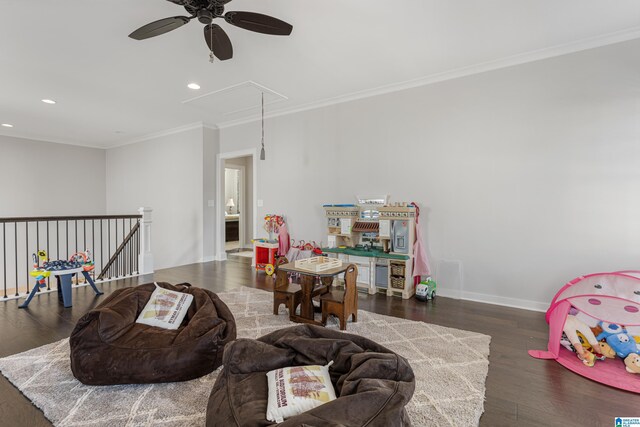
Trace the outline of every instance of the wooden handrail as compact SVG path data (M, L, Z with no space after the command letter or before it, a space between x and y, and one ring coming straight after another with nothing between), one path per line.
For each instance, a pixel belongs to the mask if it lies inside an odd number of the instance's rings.
M0 218L0 223L27 222L36 222L59 221L88 220L118 219L137 219L142 218L142 215L136 214L129 214L127 215L104 215L82 216L58 216L36 217L10 217Z
M98 277L98 280L102 280L104 276L109 269L116 260L126 246L131 240L140 227L140 223L136 221L136 224L132 227L130 231L123 241L116 250L107 263L102 269L101 273Z

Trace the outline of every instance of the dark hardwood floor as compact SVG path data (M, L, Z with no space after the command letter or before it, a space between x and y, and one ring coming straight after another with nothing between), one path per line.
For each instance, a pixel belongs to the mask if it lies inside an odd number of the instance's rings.
M359 309L483 333L491 336L489 372L486 383L485 411L480 421L480 426L613 426L615 416L640 417L640 396L598 384L574 374L552 361L537 360L528 356L527 349L546 349L547 327L542 313L440 297L429 303L375 295L359 294ZM62 339L69 336L77 320L89 309L97 305L104 297L96 297L90 288L84 287L73 290L73 308L65 309L59 304L56 292L34 298L27 310L18 310L18 301L0 302L0 358ZM174 283L186 282L215 291L224 291L243 285L266 289L272 289L273 281L262 273L256 274L243 259L233 261L196 264L161 270L152 275L110 282L98 286L107 294L116 289L156 280ZM4 378L0 375L0 426L50 426L44 415Z

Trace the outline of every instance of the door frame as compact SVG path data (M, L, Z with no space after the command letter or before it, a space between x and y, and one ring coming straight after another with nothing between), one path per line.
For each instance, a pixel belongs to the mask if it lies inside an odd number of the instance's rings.
M242 165L227 165L225 161L224 169L231 169L239 171L238 178L238 184L241 189L238 195L237 206L237 210L242 209L242 212L245 212L246 192L245 182L246 178L246 168ZM238 218L239 224L239 242L241 249L246 242L245 238L247 223L245 213L241 213ZM226 193L224 197L225 201L225 211L226 209ZM225 188L226 186L226 175L225 177ZM225 235L225 244L226 242L226 233ZM225 221L226 223L226 216Z
M220 261L225 261L227 257L225 249L224 234L224 211L226 202L224 201L225 193L224 185L225 177L224 179L225 160L240 157L245 157L250 156L252 159L253 189L251 202L253 206L252 219L253 224L244 228L252 230L253 236L257 235L258 175L258 150L256 148L216 154L216 191L215 246L215 260Z

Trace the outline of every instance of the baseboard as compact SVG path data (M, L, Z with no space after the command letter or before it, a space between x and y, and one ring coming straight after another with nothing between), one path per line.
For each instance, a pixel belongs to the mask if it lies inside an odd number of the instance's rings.
M437 295L440 296L491 304L540 312L546 312L549 306L549 302L541 302L523 299L513 298L480 293L442 288L437 288Z
M216 260L215 257L216 256L205 256L207 257L203 257L201 261L202 263L207 262L212 262Z
M223 254L219 254L215 256L214 255L213 261L225 261L227 260L227 256L226 252L221 253Z

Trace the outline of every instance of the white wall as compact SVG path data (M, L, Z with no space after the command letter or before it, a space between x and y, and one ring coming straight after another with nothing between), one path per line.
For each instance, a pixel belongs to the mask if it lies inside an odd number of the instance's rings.
M71 215L99 215L105 213L105 150L1 136L0 137L0 217Z
M542 309L564 282L584 273L640 267L640 198L637 193L640 186L640 54L640 40L628 42L389 94L268 119L265 132L266 160L258 163L258 198L265 201L257 216L271 211L286 214L292 238L326 240L322 203L354 201L354 194L390 193L394 201L416 201L421 206L424 232L434 268L446 260L460 260L464 274L462 289L452 289L451 283L439 282L440 293L458 294L471 299ZM260 145L259 122L221 129L220 149L223 153Z
M108 150L106 155L107 187L106 196L108 213L113 214L130 212L141 206L153 208L152 239L152 250L156 269L176 266L202 261L204 254L205 201L204 184L204 129L198 128ZM207 152L215 147L208 146ZM211 138L210 143L215 144Z
M215 207L216 191L215 179L216 175L216 156L219 151L219 129L203 128L203 157L202 161L203 165L203 243L203 261L212 261L215 256L215 223L216 211ZM210 206L211 202L215 206Z

